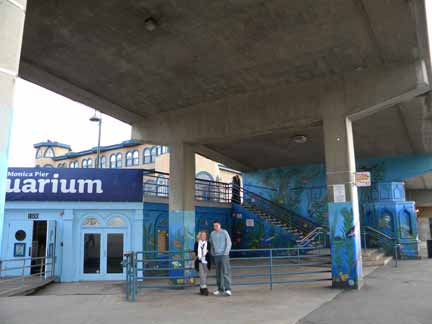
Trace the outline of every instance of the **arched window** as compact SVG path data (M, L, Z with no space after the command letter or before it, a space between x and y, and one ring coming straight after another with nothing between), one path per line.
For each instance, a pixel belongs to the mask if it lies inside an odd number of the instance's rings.
M79 166L79 162L77 161L72 161L69 163L69 167L72 168L78 168Z
M82 226L100 226L100 223L98 219L94 217L88 217L83 221Z
M100 168L106 168L106 157L104 156L100 156L100 160L99 165Z
M147 164L151 163L151 153L150 148L145 148L143 152L143 164Z
M42 151L39 147L38 150L36 152L36 158L41 158L42 156Z
M44 157L54 157L55 155L53 148L49 147L50 148L47 148L44 154Z
M139 165L139 153L136 149L134 152L133 150L132 157L133 161L132 165Z
M83 159L82 162L82 168L88 168L88 160L87 159Z
M156 158L159 154L159 147L157 146L153 146L151 149L151 163L154 163Z
M110 168L116 168L116 155L114 154L113 153L110 157Z
M168 152L168 147L166 146L161 146L160 151L161 153L159 154L164 154Z
M211 174L205 171L202 171L197 174L196 175L195 194L197 199L200 200L211 200L215 197L217 193L217 189L215 185L214 180Z
M123 218L118 216L114 216L108 220L107 225L110 227L126 227L127 225Z
M93 166L93 159L89 158L87 160L87 166L88 168L92 168Z
M126 160L125 158L126 167L134 165L133 164L133 155L131 151L130 151L126 153Z
M116 158L116 168L121 168L122 166L122 155L121 153L117 153Z
M53 168L53 165L49 164L46 164L42 167L47 168Z

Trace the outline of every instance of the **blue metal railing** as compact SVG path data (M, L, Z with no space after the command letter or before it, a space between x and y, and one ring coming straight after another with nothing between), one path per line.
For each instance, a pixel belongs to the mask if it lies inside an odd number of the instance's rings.
M244 249L231 251L231 257L233 285L251 286L256 285L268 285L271 290L274 284L284 284L306 282L317 282L331 280L330 257L328 250L317 247L297 247L293 248L265 249ZM182 288L196 286L197 276L193 266L195 256L192 251L181 252L177 251L140 251L126 253L123 262L126 272L126 280L125 287L127 300L135 301L138 289L155 288ZM158 258L160 253L170 256L164 259ZM213 274L209 279L215 279Z
M226 183L196 178L195 181L195 199L199 201L206 201L222 203L231 203L232 187L230 183ZM169 174L152 170L144 170L143 180L144 182L143 191L144 197L153 197L168 198L170 189L169 180Z

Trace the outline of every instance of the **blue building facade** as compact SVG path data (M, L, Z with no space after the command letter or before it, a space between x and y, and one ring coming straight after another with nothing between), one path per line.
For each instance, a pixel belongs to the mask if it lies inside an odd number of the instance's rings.
M6 206L1 237L0 260L24 260L27 266L31 264L30 258L55 255L55 274L59 281L66 282L89 280L124 280L125 273L121 263L125 252L130 251L154 250L163 251L168 250L168 205L166 197L159 202L143 201L143 170L72 169L11 168L8 173ZM222 207L203 202L196 209L196 230L205 230L210 231L213 220L219 219L226 228L230 229L231 209L229 205ZM16 261L3 261L3 269L17 267ZM5 276L22 275L20 269L1 274ZM30 275L33 269L28 266L25 274ZM162 252L159 257L165 257Z

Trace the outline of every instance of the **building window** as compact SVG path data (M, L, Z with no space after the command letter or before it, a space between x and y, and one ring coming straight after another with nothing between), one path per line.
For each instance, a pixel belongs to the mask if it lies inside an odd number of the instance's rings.
M156 158L159 154L159 147L157 146L153 146L151 150L151 163L154 163Z
M150 148L145 148L143 154L143 164L147 164L151 163L151 153Z
M72 168L79 168L79 162L77 161L72 161L69 163L69 167Z
M122 166L122 155L121 153L117 153L116 158L116 165L117 163L116 167L118 168L121 168Z
M122 166L122 154L120 153L115 154L115 153L110 156L110 168L121 168Z
M82 167L85 168L92 168L93 166L93 159L89 158L85 159L83 159L82 162Z
M100 223L97 218L93 217L88 217L83 221L82 225L85 226L99 226L100 224Z
M46 168L53 168L53 165L49 164L47 164L42 167Z
M124 219L118 216L116 216L111 218L110 218L107 223L109 227L126 227L126 222L123 220Z
M133 150L132 156L133 162L132 162L134 166L140 165L139 164L139 153L136 149L134 152Z
M36 158L41 158L42 156L42 152L40 148L39 148L36 153Z
M168 153L168 147L166 146L161 146L160 150L160 154L163 154Z
M63 168L67 167L66 164L67 163L60 163L60 165L59 163L57 167L59 168Z
M126 158L125 162L126 167L134 165L133 164L133 155L131 151L130 151L126 153Z
M106 168L106 157L104 156L100 156L100 160L99 167L102 168Z
M55 156L53 148L49 147L50 148L47 148L44 154L44 157L46 157L50 158Z

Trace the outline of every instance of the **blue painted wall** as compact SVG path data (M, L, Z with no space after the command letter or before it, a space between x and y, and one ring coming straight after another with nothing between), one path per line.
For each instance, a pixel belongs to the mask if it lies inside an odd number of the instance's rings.
M328 224L328 214L325 169L324 164L314 164L316 165L295 166L271 169L248 173L243 174L245 188L263 196L292 210L304 217L309 218L321 224ZM382 182L395 182L402 181L423 174L432 170L432 155L416 155L410 156L366 159L357 161L357 171L370 171L373 183ZM368 188L359 188L360 213L364 215L362 205L373 200L372 191Z
M157 245L158 231L168 231L168 222L169 214L168 209L168 204L162 203L154 203L144 202L144 211L143 232L144 236L143 247L144 251L152 251L157 250ZM212 229L212 223L214 220L218 220L222 223L222 227L226 229L230 232L231 230L231 208L222 208L212 207L196 206L195 211L195 231L194 236L199 231L204 230L210 233Z

